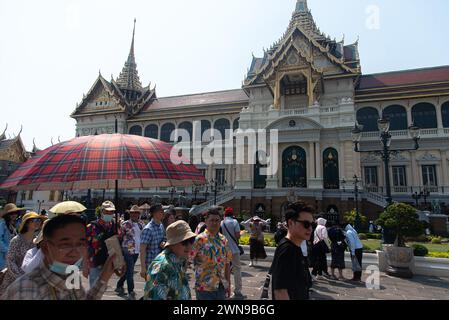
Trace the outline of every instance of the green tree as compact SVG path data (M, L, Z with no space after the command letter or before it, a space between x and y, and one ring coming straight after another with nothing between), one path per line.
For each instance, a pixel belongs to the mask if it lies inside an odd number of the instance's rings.
M345 222L350 224L353 226L355 226L356 212L356 210L354 209L350 211L345 213L344 216L344 220ZM360 220L362 226L367 224L367 217L363 215L359 212Z
M405 247L405 237L416 237L424 234L426 223L419 220L419 216L413 206L403 203L396 203L389 206L380 216L378 220L376 220L376 224L388 229L396 235L397 246Z

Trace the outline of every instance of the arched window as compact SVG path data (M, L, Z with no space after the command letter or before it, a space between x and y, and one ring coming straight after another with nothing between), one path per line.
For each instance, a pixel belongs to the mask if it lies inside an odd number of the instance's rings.
M150 138L154 139L158 139L158 126L154 124L150 124L152 125L148 125L145 129L144 136Z
M233 131L237 130L238 128L239 130L239 118L237 119L235 119L233 123Z
M175 128L174 124L171 123L167 123L163 125L161 129L161 139L159 140L166 142L171 142L170 138L171 134L175 129Z
M284 188L293 188L291 187L307 188L307 170L306 153L304 149L298 146L293 146L288 148L283 152L282 159L282 176L283 174L282 184Z
M429 103L419 103L412 108L412 118L415 125L422 129L437 128L437 121L436 110L435 106Z
M261 163L266 163L266 159L261 160L259 157L265 157L266 155L259 152L257 152L256 155L256 163L254 166L254 189L264 189L266 188L266 184L267 176L262 174L261 170L268 167L267 166L267 165Z
M180 129L186 130L187 131L189 135L189 140L187 141L192 141L193 135L193 127L191 122L183 122L177 127Z
M208 130L211 129L211 122L207 120L201 120L201 137L202 141L203 141L207 142L211 140L210 139L211 135L209 134L205 135L204 133Z
M393 105L388 107L383 110L383 116L384 118L388 118L390 121L390 130L408 130L407 113L405 107L398 105Z
M449 101L443 104L441 109L442 115L443 127L445 128L449 128Z
M218 120L214 123L214 129L219 131L221 135L221 139L223 139L223 140L227 138L226 135L226 130L227 130L231 129L229 120L223 118Z
M142 136L142 127L138 125L137 125L130 127L129 134L131 135Z
M363 125L363 132L373 132L378 131L378 126L377 122L379 119L379 115L378 110L372 107L366 107L357 111L357 122L361 125Z
M327 148L323 153L323 165L324 187L326 189L339 189L340 186L339 181L339 172L338 151L333 148Z

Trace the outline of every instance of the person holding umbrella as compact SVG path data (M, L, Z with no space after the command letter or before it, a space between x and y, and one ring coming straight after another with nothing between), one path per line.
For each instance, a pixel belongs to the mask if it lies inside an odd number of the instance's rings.
M114 221L115 215L115 205L110 201L104 201L101 207L101 214L98 219L87 226L87 238L90 268L89 275L89 281L91 289L100 275L108 257L108 252L105 240L106 240L115 235L116 230Z

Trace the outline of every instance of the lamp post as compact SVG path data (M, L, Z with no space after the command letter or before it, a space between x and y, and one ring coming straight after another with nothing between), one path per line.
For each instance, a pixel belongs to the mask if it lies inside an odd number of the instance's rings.
M194 202L198 201L197 200L197 195L199 191L199 189L200 188L196 187L194 189Z
M45 201L43 200L37 200L37 201L39 205L38 210L38 214L40 214L41 206Z
M427 199L430 195L430 192L426 185L422 191L421 190L421 195L424 199L424 204L426 210L427 208Z
M356 215L354 223L354 227L358 233L359 231L360 233L361 223L361 218L360 216L358 203L359 187L358 185L361 181L356 174L355 176L354 174L353 181L354 185L355 205ZM344 192L345 192L345 188L346 182L344 178L342 181L342 184L344 188Z
M174 201L174 194L176 191L175 187L172 187L170 190L170 191L171 196L170 201L172 205Z
M208 189L209 191L209 185L206 185L206 189L204 194L205 196L205 201L206 203L209 195Z
M422 196L422 192L418 193L419 192L416 192L412 194L412 198L415 200L416 204L416 207L418 210L419 206L419 200Z
M414 148L392 150L391 145L390 122L388 118L383 118L378 120L378 128L381 133L380 138L382 145L382 149L378 150L360 150L359 147L362 135L363 126L361 126L356 123L354 128L352 131L352 136L354 147L354 152L373 152L381 156L384 164L385 177L386 189L386 199L388 206L392 204L391 184L390 179L389 169L389 165L391 157L391 154L397 153L403 151L415 151L419 149L420 132L420 128L413 124L408 128L410 137L415 142Z
M218 181L216 179L211 181L211 185L213 185L213 190L211 190L214 194L214 206L216 205L217 201L218 184Z
M360 150L359 145L361 140L363 127L356 122L353 130L351 131L355 152L372 152L381 156L384 164L385 185L386 193L386 198L387 206L389 206L393 203L391 191L391 187L389 170L389 166L391 155L404 151L415 151L419 149L420 132L420 128L412 124L408 129L410 138L414 141L414 148L391 150L391 143L392 137L390 133L390 123L389 119L383 117L378 120L378 127L380 132L380 140L383 148L376 150ZM393 243L395 239L392 239L394 236L390 231L384 228L384 243Z

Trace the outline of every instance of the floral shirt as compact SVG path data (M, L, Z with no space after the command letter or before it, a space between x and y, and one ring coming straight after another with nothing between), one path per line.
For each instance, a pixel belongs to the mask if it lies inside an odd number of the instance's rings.
M87 226L87 237L89 257L90 267L97 267L94 262L94 257L96 257L102 249L106 250L104 241L115 233L115 222L106 223L103 219L99 219L93 223L92 223Z
M136 253L136 240L133 221L129 220L127 220L121 225L120 232L120 237L122 240L122 248L124 252L129 254L132 255L138 253L137 251ZM144 226L143 222L139 220L137 223L141 231L144 227Z
M228 242L224 235L219 233L213 237L207 230L196 237L195 242L192 248L191 257L193 260L195 271L195 276L196 280L195 285L196 290L200 292L209 292L218 290L220 283L226 288L228 284L225 275L225 266L232 261L232 253L229 247Z
M166 249L153 260L148 269L147 280L144 291L144 300L191 300L191 295L188 278L186 272L186 261L178 258L175 254L168 249Z

